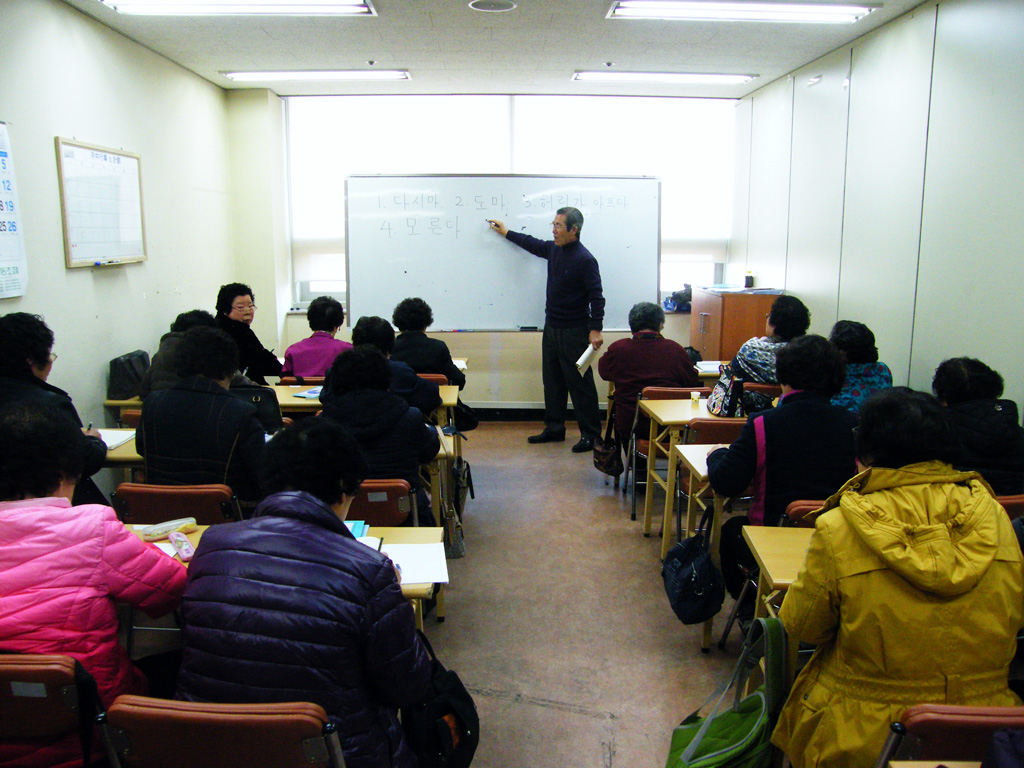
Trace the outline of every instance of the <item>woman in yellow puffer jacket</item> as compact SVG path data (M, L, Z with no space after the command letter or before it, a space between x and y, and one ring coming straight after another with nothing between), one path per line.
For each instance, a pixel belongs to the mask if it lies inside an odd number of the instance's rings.
M991 706L1017 706L1021 702L1007 687L1008 669L1016 648L1015 637L1024 617L1024 574L1021 551L1006 514L979 473L954 471L947 462L955 455L956 441L940 405L932 396L896 387L876 395L862 406L857 438L858 461L865 468L822 506L801 573L785 597L780 615L790 635L819 647L794 684L771 741L787 753L795 767L857 768L874 764L891 725L907 706L926 702Z

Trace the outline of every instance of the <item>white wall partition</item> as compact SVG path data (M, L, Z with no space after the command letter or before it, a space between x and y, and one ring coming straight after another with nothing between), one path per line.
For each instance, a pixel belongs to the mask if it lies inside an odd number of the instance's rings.
M793 129L786 289L801 298L811 311L811 330L826 335L837 318L838 291L842 234L850 62L850 48L844 48L794 73Z
M1024 5L1017 0L973 0L939 6L921 245L921 258L912 362L912 385L926 388L936 365L947 357L966 355L980 358L1004 374L1008 392L1019 404L1024 390L1024 324L1021 320L1020 297L1024 274L1024 154L1021 150L1024 103L1021 93L1024 71L1021 43L1024 39Z

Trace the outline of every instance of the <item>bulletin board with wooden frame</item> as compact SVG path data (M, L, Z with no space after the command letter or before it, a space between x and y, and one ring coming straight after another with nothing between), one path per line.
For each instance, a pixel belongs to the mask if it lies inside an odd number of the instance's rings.
M141 162L140 155L55 136L65 250L65 260L67 268L111 266L146 261L146 250L141 181Z

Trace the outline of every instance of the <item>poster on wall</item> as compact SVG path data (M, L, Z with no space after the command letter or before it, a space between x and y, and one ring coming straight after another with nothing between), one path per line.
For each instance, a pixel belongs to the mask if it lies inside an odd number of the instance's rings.
M0 299L25 295L27 280L27 266L12 156L7 125L0 120Z

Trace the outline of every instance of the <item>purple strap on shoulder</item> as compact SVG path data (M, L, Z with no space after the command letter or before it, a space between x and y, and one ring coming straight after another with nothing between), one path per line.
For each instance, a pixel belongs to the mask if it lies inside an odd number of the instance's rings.
M766 446L764 420L764 416L759 416L754 419L754 425L756 449L756 465L753 483L753 499L749 514L750 522L755 525L764 525L764 509L766 485Z

